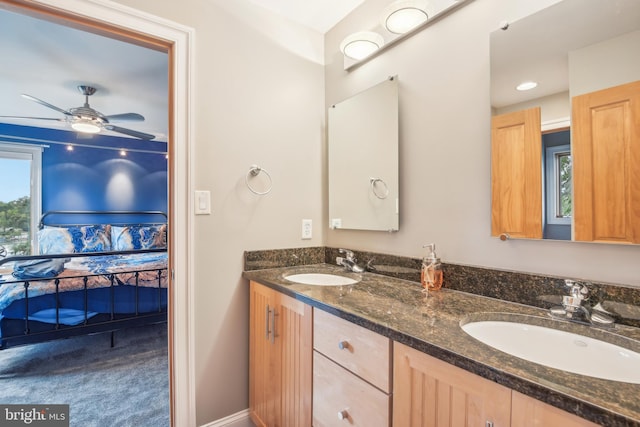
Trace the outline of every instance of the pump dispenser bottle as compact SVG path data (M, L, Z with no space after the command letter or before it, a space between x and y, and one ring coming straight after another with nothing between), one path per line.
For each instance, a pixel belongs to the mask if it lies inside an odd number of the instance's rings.
M427 291L433 291L438 290L442 287L443 281L443 273L441 261L437 256L435 250L435 244L430 244L422 246L427 249L427 254L423 259L421 273L421 283L423 288Z

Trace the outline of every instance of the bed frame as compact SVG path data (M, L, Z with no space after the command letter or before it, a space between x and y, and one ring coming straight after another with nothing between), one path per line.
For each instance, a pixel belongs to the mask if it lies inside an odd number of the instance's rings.
M29 314L22 319L3 318L0 312L0 350L15 346L36 343L82 335L111 332L111 345L114 346L114 331L126 328L167 322L168 288L167 265L162 268L111 273L78 275L43 279L25 279L16 281L23 284L25 297L18 301L24 304L24 313L28 313L34 298L29 296L29 287L36 282L46 280L55 282L55 292L43 296L53 301L51 309L55 309L55 323L46 323L31 319ZM39 226L73 226L90 224L63 224L45 223L48 218L54 215L82 215L86 217L107 216L111 218L141 216L148 218L162 218L162 221L150 222L107 222L112 225L145 225L166 223L166 214L158 211L51 211L42 215ZM86 253L35 255L31 256L12 256L0 259L0 267L11 261L82 257L86 258L109 255L123 255L158 252L166 254L167 248L124 251L110 251ZM84 301L84 320L76 325L68 325L60 323L60 300L65 297L73 297ZM100 303L110 305L110 312L103 312L90 316L90 294L94 299L99 291L98 298L106 299ZM66 296L60 288L66 280L80 278L84 281L84 289L70 291ZM139 275L146 272L157 274L157 286L139 286ZM108 277L109 286L90 290L87 285L92 276ZM135 278L133 285L119 286L117 277L122 274L133 274ZM115 307L122 303L131 305L134 309L127 313L118 312ZM164 279L165 287L161 286Z

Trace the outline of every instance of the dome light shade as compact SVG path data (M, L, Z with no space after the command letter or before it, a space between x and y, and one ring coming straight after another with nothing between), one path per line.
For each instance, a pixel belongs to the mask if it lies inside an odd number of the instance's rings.
M354 33L345 38L340 45L340 49L346 57L356 60L360 60L365 58L372 54L384 45L384 39L380 34L368 31L364 31L360 32Z
M424 0L400 0L393 3L386 8L382 17L383 25L389 32L396 34L404 34L415 28L428 20L429 16L427 10L428 3Z
M86 118L79 118L70 125L76 131L84 133L93 133L91 134L99 133L101 129L99 125L96 124L93 120Z

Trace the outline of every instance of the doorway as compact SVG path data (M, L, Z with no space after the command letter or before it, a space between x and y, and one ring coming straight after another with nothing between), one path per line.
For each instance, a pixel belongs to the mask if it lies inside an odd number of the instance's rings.
M193 350L193 319L188 310L192 304L190 255L192 250L189 210L192 185L189 179L189 157L193 125L188 114L192 98L189 87L192 70L192 50L193 30L113 3L89 2L78 0L2 0L0 7L20 13L29 15L136 44L166 51L170 58L169 86L168 179L169 183L168 212L170 228L169 257L170 280L169 287L169 367L171 414L172 425L190 426L195 424Z

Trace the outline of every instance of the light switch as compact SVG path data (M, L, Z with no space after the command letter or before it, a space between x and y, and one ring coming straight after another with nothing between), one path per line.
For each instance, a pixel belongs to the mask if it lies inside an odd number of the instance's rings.
M200 215L211 214L210 191L201 191L197 190L195 193L195 214Z

